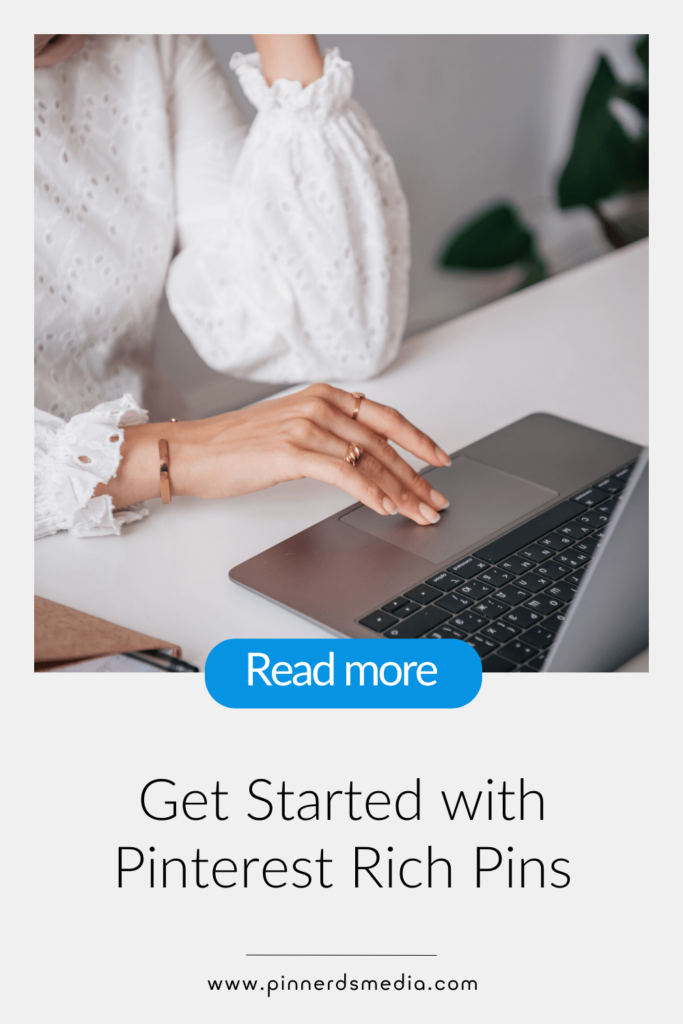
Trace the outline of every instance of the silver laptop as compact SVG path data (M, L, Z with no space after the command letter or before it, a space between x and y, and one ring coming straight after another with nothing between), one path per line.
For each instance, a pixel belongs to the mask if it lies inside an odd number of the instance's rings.
M231 569L230 579L341 637L463 639L480 654L484 671L608 671L647 646L647 457L638 445L542 412L526 417L452 454L452 466L424 471L451 503L435 526L421 527L401 517L383 517L357 503Z
M544 672L613 671L646 648L649 641L649 599L648 595L649 555L649 457L646 449L634 467L601 542L580 584L577 595L566 610L565 619L542 667Z

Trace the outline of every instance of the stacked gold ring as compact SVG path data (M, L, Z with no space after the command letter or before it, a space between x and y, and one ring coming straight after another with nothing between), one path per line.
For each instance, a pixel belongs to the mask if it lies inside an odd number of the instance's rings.
M353 412L351 418L354 420L356 420L358 416L362 399L366 397L364 393L356 392L352 393L352 397L356 400Z
M349 444L347 452L343 460L347 462L352 466L355 467L360 460L363 454L363 450L362 446L354 442Z

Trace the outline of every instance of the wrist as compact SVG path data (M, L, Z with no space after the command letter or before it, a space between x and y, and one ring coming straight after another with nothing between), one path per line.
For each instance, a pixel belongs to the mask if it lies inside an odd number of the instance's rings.
M186 456L188 446L182 440L190 425L182 423L152 423L126 427L121 448L121 458L116 474L105 484L97 485L95 496L106 494L111 495L115 510L149 499L160 497L161 491L159 439L166 438L169 446L169 458L168 462L171 492L172 497L190 493L188 468L190 460Z
M261 60L262 72L269 87L274 81L282 78L300 82L304 88L322 76L324 69L323 59L315 35L254 35L253 38Z

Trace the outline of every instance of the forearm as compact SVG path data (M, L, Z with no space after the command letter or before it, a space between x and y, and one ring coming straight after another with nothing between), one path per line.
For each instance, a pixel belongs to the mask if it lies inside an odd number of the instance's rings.
M261 60L263 74L269 86L276 80L282 78L300 82L305 87L323 75L323 60L315 35L254 35L253 38Z
M202 420L134 425L126 428L116 473L98 487L96 498L108 494L118 510L160 495L158 441L163 438L169 442L169 471L172 495L192 495L205 498L224 498L257 491L287 480L311 477L341 486L349 494L385 516L399 511L421 525L439 521L436 509L448 505L446 498L431 488L430 480L416 473L384 438L389 438L434 466L449 464L447 455L397 412L364 398L320 383L301 392ZM347 456L351 447L358 446L361 458L352 463Z

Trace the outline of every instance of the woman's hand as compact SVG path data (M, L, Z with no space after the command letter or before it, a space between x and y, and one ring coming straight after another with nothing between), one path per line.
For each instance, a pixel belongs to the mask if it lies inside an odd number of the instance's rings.
M276 80L282 78L300 82L304 87L323 75L323 61L315 35L254 35L253 39L260 56L263 75L269 87Z
M315 384L291 396L270 400L248 408L199 421L148 424L126 428L119 473L106 485L100 485L95 494L111 494L116 509L160 494L158 440L166 437L170 446L169 470L172 494L217 498L253 492L284 481L309 477L336 485L383 516L399 512L423 526L439 521L438 510L447 507L448 501L402 459L387 441L391 440L433 466L450 465L450 458L429 438L394 409L363 398L357 420L351 419L356 401L350 393L325 384ZM362 446L363 454L355 467L344 459L352 442Z

